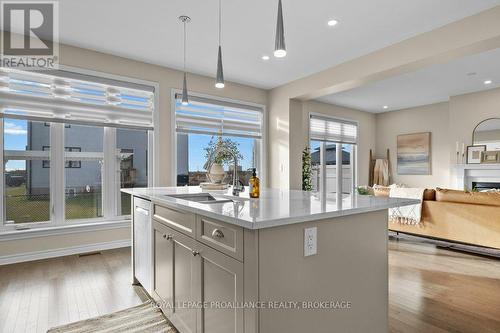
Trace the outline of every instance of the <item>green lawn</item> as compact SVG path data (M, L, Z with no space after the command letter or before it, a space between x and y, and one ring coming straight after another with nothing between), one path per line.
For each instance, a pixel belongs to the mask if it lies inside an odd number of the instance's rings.
M25 186L17 187L6 187L6 214L7 220L17 223L48 221L50 217L50 202L49 195L41 195L31 198L25 195ZM84 193L66 199L66 219L94 218L102 215L101 204L101 193Z

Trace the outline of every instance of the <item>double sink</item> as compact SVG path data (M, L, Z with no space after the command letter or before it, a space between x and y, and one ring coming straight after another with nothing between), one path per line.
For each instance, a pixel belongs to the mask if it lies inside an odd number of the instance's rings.
M234 202L242 199L240 198L236 199L232 199L222 195L215 195L208 193L199 193L195 194L183 194L169 195L165 195L168 197L190 201L199 203L204 204L210 204L223 203Z

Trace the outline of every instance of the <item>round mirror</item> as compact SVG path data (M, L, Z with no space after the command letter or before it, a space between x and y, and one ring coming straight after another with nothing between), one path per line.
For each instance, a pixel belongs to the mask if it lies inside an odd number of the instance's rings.
M473 133L473 145L486 145L486 150L490 151L495 150L500 150L500 118L492 118L483 121L476 126Z

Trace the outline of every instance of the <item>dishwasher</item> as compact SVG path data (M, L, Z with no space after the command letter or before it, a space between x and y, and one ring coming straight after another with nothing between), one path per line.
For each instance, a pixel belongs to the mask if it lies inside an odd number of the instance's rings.
M132 253L133 265L133 273L136 281L140 283L145 288L147 292L151 294L152 290L152 269L153 265L152 248L152 231L151 208L151 203L150 201L134 197L133 200L133 249Z

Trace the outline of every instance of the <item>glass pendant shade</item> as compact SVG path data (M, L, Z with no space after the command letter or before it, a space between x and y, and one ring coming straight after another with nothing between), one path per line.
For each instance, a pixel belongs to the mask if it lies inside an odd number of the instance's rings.
M215 87L218 88L224 88L225 84L224 83L223 66L222 61L222 52L221 47L219 44L218 51L217 71L216 78L216 82Z
M274 56L279 58L281 57L285 57L286 55L286 50L284 32L283 17L282 8L282 4L281 0L279 0L278 7L278 12L277 21L276 32L275 47Z
M188 97L187 84L187 76L185 72L184 74L183 81L182 98L182 102L181 100L182 105L188 105L189 103Z

